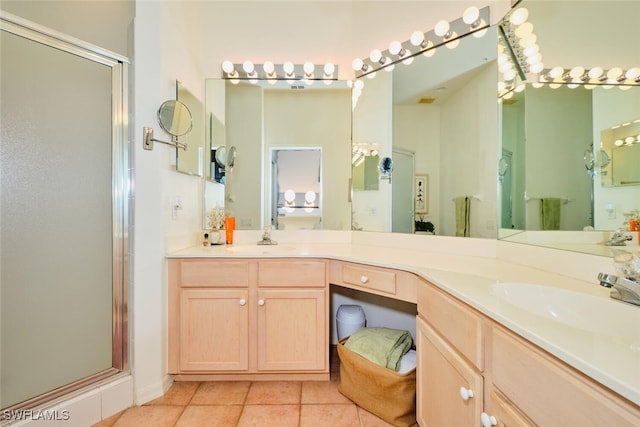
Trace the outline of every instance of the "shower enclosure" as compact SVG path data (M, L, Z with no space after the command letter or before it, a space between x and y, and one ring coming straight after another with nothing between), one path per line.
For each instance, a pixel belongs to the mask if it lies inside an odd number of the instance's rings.
M0 408L34 408L52 399L127 370L127 327L126 323L127 257L128 148L127 143L127 59L3 12L0 16L1 65L0 223Z

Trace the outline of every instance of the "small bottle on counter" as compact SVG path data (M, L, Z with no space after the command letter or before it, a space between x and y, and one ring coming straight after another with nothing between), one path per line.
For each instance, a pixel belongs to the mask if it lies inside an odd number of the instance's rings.
M210 237L208 232L204 232L203 237L203 246L210 246Z

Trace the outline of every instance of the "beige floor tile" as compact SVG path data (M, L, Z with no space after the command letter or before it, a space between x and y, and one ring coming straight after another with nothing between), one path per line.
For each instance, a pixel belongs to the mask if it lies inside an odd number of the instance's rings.
M148 405L179 405L184 406L188 405L200 383L199 382L185 381L176 381L167 392L162 396L146 404Z
M246 405L243 409L240 419L238 423L238 427L299 427L300 405Z
M125 411L121 411L105 419L98 423L93 425L92 427L112 427L115 423Z
M219 405L213 406L202 406L192 405L185 408L175 427L236 427L242 411L242 406Z
M247 381L225 381L221 382L215 381L201 383L191 400L190 404L195 405L238 405L244 403L251 383Z
M138 406L127 409L115 423L113 427L173 427L185 408L178 406L169 406L155 405L153 406Z
M301 383L297 381L260 381L252 383L247 397L246 404L296 404L300 403L301 387Z
M355 404L321 404L319 405L302 405L300 419L300 427L360 427L360 422Z
M349 399L343 395L338 390L338 383L334 382L316 381L307 381L302 383L302 388L301 403L306 404L351 403Z
M358 411L360 418L362 427L393 427L393 425L380 418L366 410L358 406ZM417 423L411 427L418 427Z

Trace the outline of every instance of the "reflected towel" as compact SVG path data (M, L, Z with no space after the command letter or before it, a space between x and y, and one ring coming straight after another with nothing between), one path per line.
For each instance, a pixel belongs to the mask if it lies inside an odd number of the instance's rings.
M545 198L541 200L541 209L540 213L541 219L541 230L559 230L560 224L560 220L561 198Z
M413 339L408 331L383 327L365 327L359 329L346 340L344 345L352 351L379 365L393 370L397 372L399 368L402 356L410 350L413 343Z
M461 196L454 199L455 205L456 233L456 237L470 237L469 217L470 219L470 197Z

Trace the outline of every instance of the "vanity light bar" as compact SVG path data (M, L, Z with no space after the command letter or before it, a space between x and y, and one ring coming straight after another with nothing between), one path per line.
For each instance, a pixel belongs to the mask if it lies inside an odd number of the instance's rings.
M368 75L374 75L378 70L385 69L390 72L399 61L408 64L412 62L414 56L421 54L432 56L437 48L444 45L451 49L456 47L459 43L459 39L470 34L481 38L488 31L490 19L490 8L487 6L481 9L472 6L466 10L461 18L451 22L444 20L438 22L433 30L424 33L417 31L412 34L410 39L403 42L393 41L386 50L373 49L367 58L355 58L352 63L356 78Z
M621 88L635 86L640 86L640 67L631 68L626 71L619 67L616 67L606 70L601 67L595 67L587 70L583 67L579 66L569 69L565 69L561 67L555 67L551 69L545 69L538 75L538 82L545 84L564 84L577 86L582 85L588 88L599 86L607 87L620 86Z
M289 81L302 80L331 82L337 80L338 72L338 67L332 63L328 63L323 65L317 65L310 62L303 64L294 64L290 61L283 64L275 64L271 62L266 62L263 64L254 64L250 61L246 61L241 64L235 64L229 61L224 61L222 64L223 78L233 80L246 80L253 81L262 80L275 81L282 80Z

